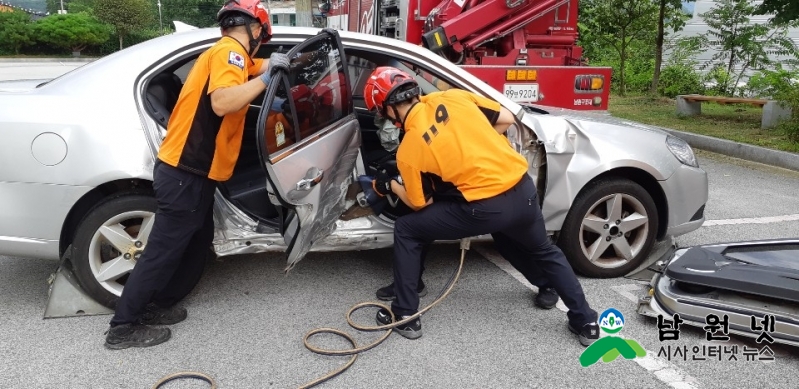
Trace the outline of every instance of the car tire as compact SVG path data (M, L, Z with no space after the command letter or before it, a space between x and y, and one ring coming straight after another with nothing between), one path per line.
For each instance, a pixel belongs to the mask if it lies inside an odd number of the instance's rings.
M575 270L583 275L594 278L612 278L624 276L639 266L649 254L655 241L658 225L658 217L657 208L650 194L638 184L628 179L614 177L601 179L588 184L575 199L561 229L558 244Z
M152 194L140 193L125 193L104 200L94 207L84 218L79 225L73 241L73 250L71 262L78 282L87 294L102 305L114 309L129 273L133 268L136 260L145 246L149 232L140 233L143 225L151 225L157 206L156 200ZM141 242L141 247L137 247L137 242Z

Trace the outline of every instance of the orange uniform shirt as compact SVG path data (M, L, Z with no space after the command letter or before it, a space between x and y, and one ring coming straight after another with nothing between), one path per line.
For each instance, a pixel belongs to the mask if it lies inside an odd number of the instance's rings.
M263 59L251 59L242 45L233 38L223 37L214 45L198 57L185 82L167 127L167 134L161 146L158 156L164 163L204 176L216 181L226 181L231 177L240 152L244 126L248 105L238 111L221 117L215 114L212 108L210 94L220 88L242 85L248 81L250 77L257 75L263 64Z
M467 91L451 89L419 97L421 102L412 107L405 120L405 134L397 153L397 163L410 203L415 206L423 206L432 193L458 201L474 201L488 198L501 194L516 185L527 172L527 160L512 148L507 138L497 132L493 127L499 116L500 104Z

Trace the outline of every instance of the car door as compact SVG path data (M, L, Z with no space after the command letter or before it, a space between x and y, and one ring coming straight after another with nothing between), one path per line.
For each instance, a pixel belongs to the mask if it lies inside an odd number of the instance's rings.
M346 60L340 39L335 32L324 31L291 49L288 54L291 61L291 70L274 76L267 90L258 120L257 140L271 193L270 200L284 210L282 230L287 246L287 271L303 258L314 244L332 232L339 217L345 209L345 196L352 179L361 141L357 119L354 115Z

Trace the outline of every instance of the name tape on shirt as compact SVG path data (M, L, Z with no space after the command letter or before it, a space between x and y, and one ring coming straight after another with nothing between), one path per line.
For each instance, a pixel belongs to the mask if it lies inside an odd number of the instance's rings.
M243 69L245 64L243 56L242 56L234 51L230 51L229 56L229 64L231 64L237 66L242 69Z

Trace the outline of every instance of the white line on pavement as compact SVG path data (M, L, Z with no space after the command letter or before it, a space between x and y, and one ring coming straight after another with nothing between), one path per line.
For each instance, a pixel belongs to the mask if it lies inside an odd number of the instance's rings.
M701 225L704 227L710 226L727 225L750 224L765 224L782 222L793 221L799 221L799 214L792 214L788 215L774 216L767 217L747 218L729 219L707 220Z
M701 386L697 380L684 372L674 365L662 358L658 357L651 350L645 350L647 354L644 358L635 358L634 361L640 366L657 377L661 381L673 388L678 389L700 389ZM476 247L475 250L484 257L527 287L532 290L537 291L538 288L529 283L523 275L519 272L508 262L493 250L482 247ZM637 302L637 298L629 292L630 286L639 287L639 284L622 285L621 292L618 287L613 287L615 290L634 302ZM568 309L559 298L556 308L567 313Z

